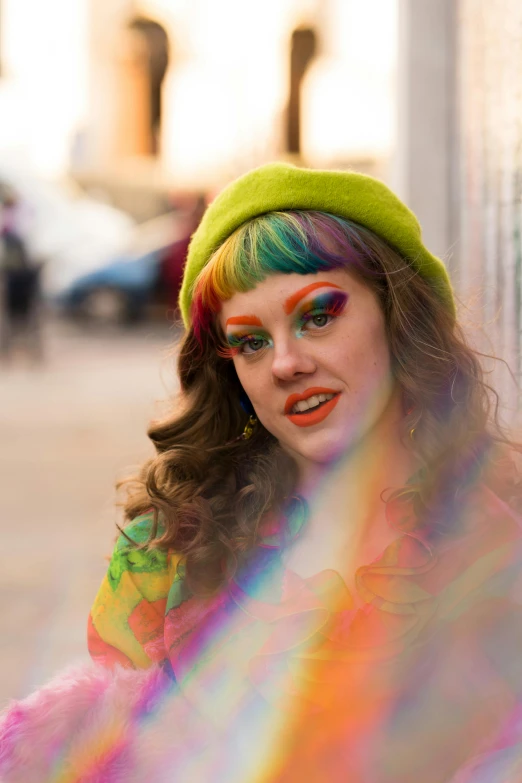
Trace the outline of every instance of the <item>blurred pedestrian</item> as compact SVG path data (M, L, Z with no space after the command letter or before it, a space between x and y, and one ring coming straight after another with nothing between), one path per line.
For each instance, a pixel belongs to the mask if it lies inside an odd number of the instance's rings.
M387 187L373 178L349 172L320 172L275 163L255 170L230 185L209 207L191 242L179 302L186 329L177 359L182 397L169 415L148 430L157 452L128 486L126 521L89 618L89 650L99 666L67 673L6 713L0 727L0 777L5 781L105 780L114 783L254 783L513 783L522 779L522 479L518 462L522 448L499 424L479 360L458 324L452 289L444 264L424 247L417 219Z
M189 245L193 234L197 228L205 211L206 205L205 196L201 193L191 204L180 211L183 216L182 223L182 236L171 246L160 264L158 282L159 294L173 311L177 311L177 305L180 288Z
M11 355L20 337L35 360L42 360L41 307L40 281L42 268L41 264L35 263L29 254L23 231L23 204L15 192L4 185L0 190L0 290L1 302L0 325L0 357L6 359Z

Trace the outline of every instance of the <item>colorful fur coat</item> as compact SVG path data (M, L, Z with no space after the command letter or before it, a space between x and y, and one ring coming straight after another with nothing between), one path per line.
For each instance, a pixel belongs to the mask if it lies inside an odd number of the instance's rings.
M218 760L210 758L213 751L209 733L202 720L186 701L174 695L175 686L159 667L139 671L120 668L110 671L94 664L71 667L25 700L11 704L0 719L0 780L4 783L166 783L172 781L208 781L207 773Z

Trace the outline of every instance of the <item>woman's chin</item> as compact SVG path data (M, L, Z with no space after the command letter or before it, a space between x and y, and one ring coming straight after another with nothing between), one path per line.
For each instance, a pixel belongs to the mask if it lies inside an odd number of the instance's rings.
M331 466L350 454L355 444L356 437L345 437L340 439L338 434L334 437L321 434L318 433L316 437L311 437L307 443L285 443L280 441L282 448L294 458L299 465L315 465L318 467L326 467Z

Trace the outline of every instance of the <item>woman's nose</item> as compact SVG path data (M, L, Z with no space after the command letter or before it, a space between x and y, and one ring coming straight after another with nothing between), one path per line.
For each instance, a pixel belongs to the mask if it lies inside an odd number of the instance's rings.
M316 369L316 363L304 343L296 339L279 346L275 345L272 366L272 373L275 379L281 381L287 381L292 380L301 375L312 374Z

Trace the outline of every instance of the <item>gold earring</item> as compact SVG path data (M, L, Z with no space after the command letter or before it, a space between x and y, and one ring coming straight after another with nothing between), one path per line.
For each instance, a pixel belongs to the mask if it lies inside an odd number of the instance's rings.
M414 426L409 432L409 436L412 441L414 438L414 434L416 430L416 429Z
M252 414L251 414L246 424L243 432L241 436L242 440L246 440L250 439L254 431L255 426L257 423L257 418Z

